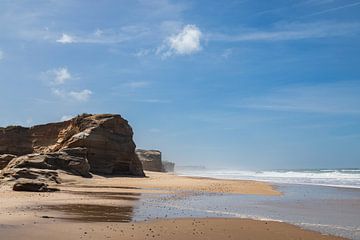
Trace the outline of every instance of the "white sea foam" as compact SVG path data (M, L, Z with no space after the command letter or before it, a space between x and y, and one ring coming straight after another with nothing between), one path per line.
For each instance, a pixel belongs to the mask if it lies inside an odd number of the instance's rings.
M209 177L223 179L232 179L255 180L277 183L299 184L327 186L349 188L360 188L360 169L338 169L334 170L330 169L319 169L315 170L284 170L262 171L225 170L187 170L178 172L179 175Z

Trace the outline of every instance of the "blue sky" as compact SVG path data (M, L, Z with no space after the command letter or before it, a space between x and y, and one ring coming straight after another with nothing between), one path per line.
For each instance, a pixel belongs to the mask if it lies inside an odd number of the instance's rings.
M162 150L164 158L182 165L206 165L212 167L233 167L247 169L333 167L359 167L360 157L360 1L348 0L219 1L123 0L91 1L49 0L24 1L0 0L0 125L18 124L26 126L65 119L80 113L119 113L128 120L134 129L137 147Z

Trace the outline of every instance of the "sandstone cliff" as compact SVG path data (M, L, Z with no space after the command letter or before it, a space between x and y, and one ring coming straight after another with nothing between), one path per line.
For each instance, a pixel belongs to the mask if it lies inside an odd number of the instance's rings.
M38 175L43 173L33 169L62 170L72 174L83 176L91 176L90 173L103 174L112 174L144 176L141 163L135 153L135 144L133 141L133 132L127 121L119 115L107 114L98 114L94 115L84 114L67 121L36 126L29 128L14 126L4 128L0 128L0 170L3 169L0 177L18 176L20 170L27 169L29 172L28 176L31 176L31 171L35 171Z
M162 155L160 151L158 150L147 150L137 149L136 152L143 166L143 169L148 171L165 172L173 172L175 164L171 162L163 161L162 160Z
M163 165L162 166L161 152L157 150L146 150L138 149L137 148L136 153L142 164L144 170L151 171L164 172Z

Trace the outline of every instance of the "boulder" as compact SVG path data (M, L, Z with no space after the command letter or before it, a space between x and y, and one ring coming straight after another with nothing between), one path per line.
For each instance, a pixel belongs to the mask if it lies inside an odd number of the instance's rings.
M8 154L1 154L0 157L0 170L1 170L7 166L10 161L14 158L16 158L16 155Z
M137 149L136 152L142 164L144 170L150 171L163 172L164 172L164 170L161 157L161 152L157 150L147 150Z
M12 159L8 164L2 171L2 175L7 177L11 176L17 178L14 174L19 174L19 169L32 169L55 170L62 170L68 173L85 177L91 177L91 174L89 173L90 167L87 160L86 155L86 148L70 148L68 149L62 149L61 151L45 154L29 154ZM41 174L46 175L47 171L40 172L36 172L41 175ZM30 175L33 175L29 172L29 177L25 177L33 179Z
M10 181L14 181L26 179L36 180L42 182L54 183L59 184L61 183L61 180L58 175L58 172L54 171L46 170L33 169L23 168L12 168L14 169L9 169L0 175L0 179L4 179Z
M17 182L13 185L13 190L16 191L21 191L40 192L46 192L57 191L57 189L55 188L49 188L47 184L42 182L36 181L26 180L22 180Z

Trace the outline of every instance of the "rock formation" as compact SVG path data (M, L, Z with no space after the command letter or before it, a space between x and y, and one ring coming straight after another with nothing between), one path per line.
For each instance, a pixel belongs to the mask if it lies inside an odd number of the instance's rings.
M49 170L61 170L71 174L79 175L85 177L91 176L90 173L101 174L108 174L144 176L141 163L135 153L135 144L133 141L133 132L127 121L119 115L107 114L98 114L96 115L84 114L67 121L36 126L29 128L14 126L0 129L0 163L1 177L3 178L11 176L15 178L19 175L36 176L43 180L49 178L40 171ZM50 181L56 179L53 174L50 174Z
M142 164L144 170L150 171L163 172L164 172L163 165L162 166L161 152L157 150L146 150L138 149L137 148L136 153Z
M12 159L17 157L16 155L8 154L4 154L0 155L0 170L1 170L7 166L8 164Z
M165 172L173 172L175 164L171 162L163 161L162 160L162 156L160 151L158 150L147 150L137 149L136 152L143 166L143 169L148 171Z
M13 185L13 190L16 191L20 191L39 192L49 192L56 191L59 189L53 188L49 188L47 184L43 182L38 181L20 180Z
M11 160L8 164L3 170L2 176L6 177L10 176L14 178L28 178L33 179L38 178L42 176L49 180L53 181L58 182L51 173L51 171L46 171L46 174L33 169L52 170L62 170L71 174L78 175L84 177L91 177L90 171L90 166L87 160L86 155L86 148L65 148L60 151L51 153L43 154L29 154L18 157ZM31 177L31 175L39 175L39 177Z

